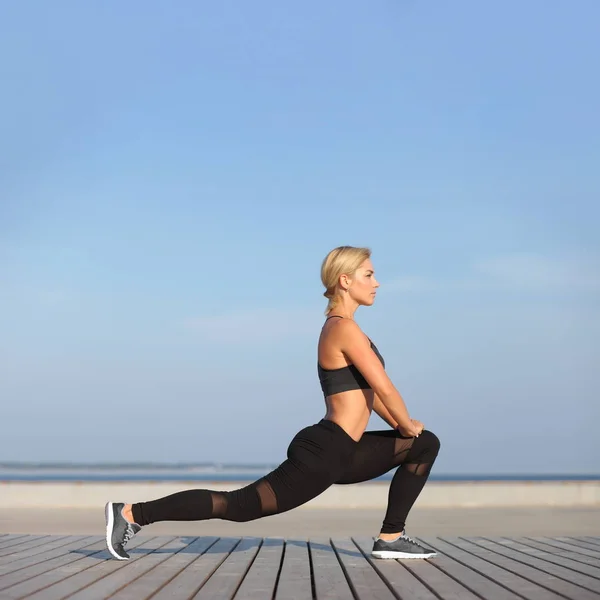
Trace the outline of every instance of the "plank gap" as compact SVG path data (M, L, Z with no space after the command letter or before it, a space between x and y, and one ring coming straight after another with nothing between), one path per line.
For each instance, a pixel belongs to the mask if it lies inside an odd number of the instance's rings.
M270 600L274 600L276 596L283 567L287 544L287 540L284 540L283 547L280 559L279 566L272 595Z
M346 567L340 557L339 552L334 543L332 538L330 538L329 542L336 557L348 584L350 590L353 595L354 600L360 600L360 599L350 577Z
M569 583L595 593L600 592L600 587L597 589L591 588L568 577L564 572L564 570L579 574L582 578L599 579L586 573L582 573L571 567L560 565L560 561L554 563L546 559L542 556L526 552L518 546L527 546L516 539L504 538L492 539L481 537L490 543L497 545L506 552L518 553L524 557L530 558L529 562L521 560L519 556L511 553L511 557L516 556L514 559L540 571L551 575ZM514 544L512 547L500 541L504 539ZM535 561L539 561L546 564L537 565ZM535 548L534 549L539 551L539 549ZM590 582L589 585L594 582Z
M558 561L566 559L584 567L597 567L599 570L597 575L593 575L584 571L581 571L574 567L568 567L572 570L589 575L593 577L600 578L600 559L595 557L577 553L571 550L569 546L565 544L564 547L555 543L541 539L522 538L523 541L519 538L520 543L529 547L547 552L551 556ZM539 548L540 545L544 548ZM547 559L550 562L554 562Z
M553 577L560 582L565 583L569 586L574 586L591 593L597 594L596 591L558 574L552 569L549 563L547 570L534 563L536 558L541 561L538 557L532 556L514 549L510 553L510 549L496 541L482 536L473 537L470 541L478 546L506 559L512 560L525 567L533 570L542 575ZM552 588L544 587L567 598L571 598L568 594L559 591L554 587ZM477 542L477 540L483 540L492 546L491 547ZM534 564L523 559L526 557L533 560ZM517 551L521 554L522 558L516 554ZM499 552L502 548L505 552Z
M428 562L440 571L460 585L466 588L474 595L482 600L486 600L486 597L472 587L469 586L466 581L463 581L446 569L434 558ZM436 549L436 552L450 560L456 562L473 573L488 580L488 581L494 585L501 585L475 568L465 564L453 556L445 552ZM419 538L416 539L424 544L422 545L432 545ZM510 593L515 593L504 586L500 586Z
M496 562L484 554L479 554L473 549L468 546L466 548L462 548L448 539L439 538L443 541L467 552L473 556L481 559L493 566L504 570L527 581L532 584L568 600L574 600L561 592L551 588L544 584L531 578L531 576L519 572L505 565L502 560ZM496 552L492 549L489 549L476 543L472 538L462 537L458 536L457 539L461 540L468 545L471 544L481 549L488 550L492 555L501 559L514 560ZM522 564L526 567L531 566L515 560L518 564Z
M461 556L456 556L447 551L438 549L440 544L450 544L441 538L436 538L433 542L427 539L427 545L433 547L438 552L444 556L466 568L490 582L492 584L501 587L510 594L517 596L526 600L530 600L524 595L515 589L511 589L508 585L501 581L496 579L491 575L481 570L481 566L475 566L470 564ZM484 560L481 556L475 555L470 553L464 549L454 546L459 553L467 554L475 560ZM487 561L484 561L493 568L508 572L507 570L502 568ZM515 578L520 578L520 575L513 574Z
M309 540L307 540L307 548L309 563L309 569L311 581L311 594L313 599L317 599L316 592L315 575L313 562L311 546Z

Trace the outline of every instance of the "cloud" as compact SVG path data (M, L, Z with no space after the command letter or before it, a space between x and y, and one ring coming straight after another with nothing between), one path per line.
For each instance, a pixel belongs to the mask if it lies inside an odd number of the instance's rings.
M37 297L40 303L49 306L60 306L65 304L69 302L70 296L65 290L55 289L44 289L40 290Z
M420 276L402 276L393 279L382 286L387 290L402 292L423 292L434 291L440 288L442 282Z
M592 264L566 259L555 260L536 254L512 254L474 261L462 276L434 278L416 275L400 276L382 284L382 292L408 294L416 296L433 292L440 293L458 293L484 291L497 292L522 292L549 293L559 291L600 291L600 269L595 269ZM249 310L188 318L184 322L185 327L207 341L225 343L266 343L293 337L312 336L322 326L322 310L257 308Z
M73 297L73 292L56 287L46 287L27 284L15 284L9 281L0 280L0 299L21 306L25 305L40 308L57 308L62 307L70 303Z
M420 276L404 276L392 279L389 283L384 284L384 289L396 292L420 294L435 291L470 291L501 290L542 292L563 291L600 291L600 264L589 261L561 258L553 259L538 254L526 253L493 257L474 261L464 275L453 278L435 278Z
M535 254L515 254L478 261L474 266L474 271L487 279L498 284L514 288L542 290L556 290L570 288L580 290L600 290L600 267L595 267L582 261L559 259L554 260Z
M267 342L292 336L314 335L316 328L322 324L322 315L318 311L269 309L265 308L209 316L193 317L185 320L184 324L186 328L200 335L208 341L228 343L233 342L239 343L248 342L254 343Z

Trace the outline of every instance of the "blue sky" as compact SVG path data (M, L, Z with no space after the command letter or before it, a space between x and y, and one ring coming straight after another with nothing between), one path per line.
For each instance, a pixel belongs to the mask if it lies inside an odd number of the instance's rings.
M0 460L278 462L297 430L322 418L324 407L316 373L316 343L325 305L319 278L320 261L339 244L369 245L381 287L376 306L358 311L357 320L378 345L411 413L442 439L437 473L591 473L600 465L599 410L600 368L600 87L597 76L599 4L591 0L574 3L456 1L451 3L331 1L324 3L145 1L90 3L42 0L0 6L0 365ZM376 416L369 427L385 427Z

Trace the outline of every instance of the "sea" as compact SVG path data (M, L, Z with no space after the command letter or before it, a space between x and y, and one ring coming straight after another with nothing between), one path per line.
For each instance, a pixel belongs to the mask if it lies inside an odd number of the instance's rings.
M76 481L83 482L183 481L188 482L219 481L251 482L266 474L276 467L276 464L237 465L229 464L78 464L50 463L0 463L0 482L72 482ZM429 481L458 482L511 481L595 481L600 480L600 474L544 473L511 473L489 474L484 473L446 474L432 472ZM382 481L391 480L394 470L375 479Z

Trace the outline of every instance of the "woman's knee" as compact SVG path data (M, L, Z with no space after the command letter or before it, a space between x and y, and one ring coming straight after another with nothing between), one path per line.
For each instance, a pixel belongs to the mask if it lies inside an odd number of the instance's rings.
M411 462L417 459L420 462L433 462L437 456L439 452L441 444L439 438L432 431L424 429L419 436L420 437L415 438L406 458L406 462Z
M441 446L441 442L436 434L429 430L424 430L422 433L426 436L429 447L436 452L436 455L439 451Z

